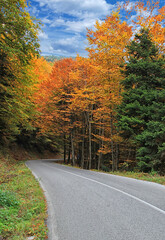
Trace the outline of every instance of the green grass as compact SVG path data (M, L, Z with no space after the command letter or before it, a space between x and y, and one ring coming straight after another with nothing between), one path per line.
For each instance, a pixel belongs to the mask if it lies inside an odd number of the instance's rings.
M127 171L115 171L113 172L106 172L107 174L111 174L121 176L137 179L142 180L158 183L164 185L165 185L165 176L161 176L158 174L154 172L155 173L150 172L152 173L135 172L131 171L133 172ZM101 171L101 170L99 171L95 169L92 169L92 171L102 172L105 173L105 171Z
M110 172L110 174L112 174L122 176L138 179L157 183L164 185L165 185L165 176L160 176L160 175L156 173L152 173L151 171L151 173L135 172L124 171L122 172L116 171L118 172Z
M148 173L138 172L123 171L107 172L99 170L99 171L95 169L91 169L92 171L101 172L105 173L110 174L121 176L133 178L137 179L142 180L158 183L164 185L165 185L165 176L161 176L155 172ZM68 164L62 164L70 167L80 168L77 166L73 166L70 164L66 165Z
M43 239L47 239L47 227L45 223L47 216L46 201L42 190L39 185L39 184L26 166L24 162L17 162L13 160L6 160L1 158L0 161L1 174L0 183L0 238L10 240L24 240L28 237L33 236L37 239L41 240Z

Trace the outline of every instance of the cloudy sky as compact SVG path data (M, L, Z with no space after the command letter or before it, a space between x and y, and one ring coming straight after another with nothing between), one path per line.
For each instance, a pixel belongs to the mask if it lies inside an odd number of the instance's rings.
M39 34L40 43L41 47L41 54L44 55L72 56L74 57L78 54L82 56L87 56L85 49L87 45L86 36L86 28L92 28L97 20L102 20L114 10L116 9L117 5L117 0L28 0L31 6L28 9L31 15L41 20L43 24L42 30ZM162 4L163 4L164 0L161 0Z

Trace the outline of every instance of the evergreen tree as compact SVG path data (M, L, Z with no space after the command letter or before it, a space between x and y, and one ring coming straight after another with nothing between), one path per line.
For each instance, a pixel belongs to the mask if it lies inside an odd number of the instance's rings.
M161 161L161 155L163 155L165 151L165 79L165 60L164 56L160 56L158 49L152 41L148 29L142 29L139 34L135 34L135 38L127 48L129 52L129 60L124 71L125 79L120 83L123 85L124 89L122 102L117 111L118 125L122 136L138 146L137 147L137 158L139 169L146 172L152 170L163 171L163 158Z

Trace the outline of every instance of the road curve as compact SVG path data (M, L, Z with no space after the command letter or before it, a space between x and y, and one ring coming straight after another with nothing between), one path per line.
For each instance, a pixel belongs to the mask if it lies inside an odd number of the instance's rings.
M57 164L52 160L35 160L31 161L27 161L27 165L38 178L46 193L49 209L48 225L49 231L49 240L165 240L165 186L154 183L123 177L73 168Z

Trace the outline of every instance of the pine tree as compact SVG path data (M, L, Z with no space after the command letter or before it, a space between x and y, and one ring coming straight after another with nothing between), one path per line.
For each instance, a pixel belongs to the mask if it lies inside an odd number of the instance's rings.
M120 83L123 85L124 89L122 102L117 111L118 125L124 139L127 139L136 145L137 149L137 154L138 166L141 170L146 172L152 170L163 171L163 158L161 161L161 156L165 151L165 103L165 60L164 56L160 56L158 49L152 41L148 29L142 29L139 34L135 34L135 38L127 48L129 53L129 60L126 65L126 69L124 71L125 79Z

